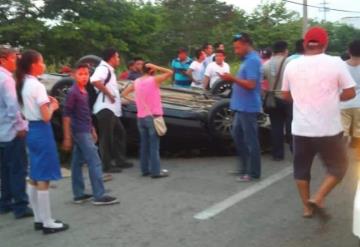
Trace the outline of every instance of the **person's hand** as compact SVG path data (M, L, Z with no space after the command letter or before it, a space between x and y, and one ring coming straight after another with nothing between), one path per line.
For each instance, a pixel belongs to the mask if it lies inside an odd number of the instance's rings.
M94 143L97 143L98 139L98 136L95 129L93 127L92 132L92 136Z
M232 82L234 82L236 79L234 76L229 73L226 73L222 74L218 74L222 80Z
M128 105L132 103L133 101L133 100L127 97L122 97L121 103L123 104L121 105Z
M62 149L65 151L70 151L72 147L72 142L71 138L64 138L62 145Z
M52 109L53 111L57 111L55 110L59 109L59 103L57 99L51 96L49 96L51 110Z
M16 136L17 138L21 138L22 139L26 137L27 131L25 130L21 130L17 132Z
M158 67L154 64L148 63L144 66L147 68L157 70Z
M111 103L114 104L116 102L115 98L116 100L115 96L110 94L109 96L108 94L108 97Z

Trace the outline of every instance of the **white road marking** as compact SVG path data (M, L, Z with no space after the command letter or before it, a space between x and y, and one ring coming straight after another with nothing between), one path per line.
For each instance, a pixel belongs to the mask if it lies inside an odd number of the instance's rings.
M229 208L233 206L243 200L266 188L293 173L293 167L287 167L282 170L271 176L265 179L260 181L246 189L241 191L238 193L214 205L199 213L193 216L196 220L206 220L211 218L219 214Z

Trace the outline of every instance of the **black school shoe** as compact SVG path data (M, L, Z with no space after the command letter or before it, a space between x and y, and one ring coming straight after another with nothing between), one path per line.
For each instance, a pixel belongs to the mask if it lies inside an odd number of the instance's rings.
M34 230L37 231L43 230L44 226L43 228L43 223L41 222L35 222L34 225ZM59 220L55 220L55 223L63 223L63 222Z
M115 197L105 195L105 196L102 197L102 198L95 200L92 201L92 204L97 206L110 205L117 204L121 202Z
M69 225L64 223L63 224L62 222L63 226L59 228L55 228L43 227L43 234L45 234L45 235L57 233L65 231L69 229Z

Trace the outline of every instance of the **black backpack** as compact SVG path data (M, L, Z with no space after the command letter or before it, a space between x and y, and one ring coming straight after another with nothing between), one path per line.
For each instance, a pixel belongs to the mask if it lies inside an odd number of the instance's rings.
M100 91L96 89L94 85L90 82L90 78L88 84L87 82L86 90L88 94L89 104L90 110L92 110L95 103L99 94L100 94ZM109 69L107 68L108 70L108 74L104 82L105 87L109 82L111 78L111 73ZM105 95L103 95L103 103L105 100ZM105 66L104 64L103 66Z

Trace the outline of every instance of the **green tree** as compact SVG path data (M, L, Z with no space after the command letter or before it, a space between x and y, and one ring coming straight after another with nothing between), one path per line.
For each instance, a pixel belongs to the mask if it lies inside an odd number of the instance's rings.
M34 1L26 0L3 0L0 4L0 43L7 43L17 47L23 46L24 47L31 47L35 49L41 50L45 46L44 39L43 39L47 29L42 21L38 19L41 12L35 4Z
M272 45L272 43L278 40L284 40L292 44L301 37L301 19L296 12L287 10L284 2L270 2L268 1L258 6L250 16L248 23L248 29L258 47L261 48L267 47Z
M322 26L328 31L329 35L329 42L328 53L330 53L336 55L341 55L346 52L348 45L352 40L356 39L360 39L360 30L348 25L343 24L339 23L323 22L319 23L315 22L312 22L312 25L317 25Z
M204 42L214 42L216 37L212 36L213 34L212 30L219 25L229 24L233 21L236 14L235 8L232 6L216 0L164 0L156 2L162 7L162 23L164 23L158 33L160 45L165 54L175 56L177 48L182 47L186 47L191 51L201 46ZM163 59L169 59L169 57L165 58Z

